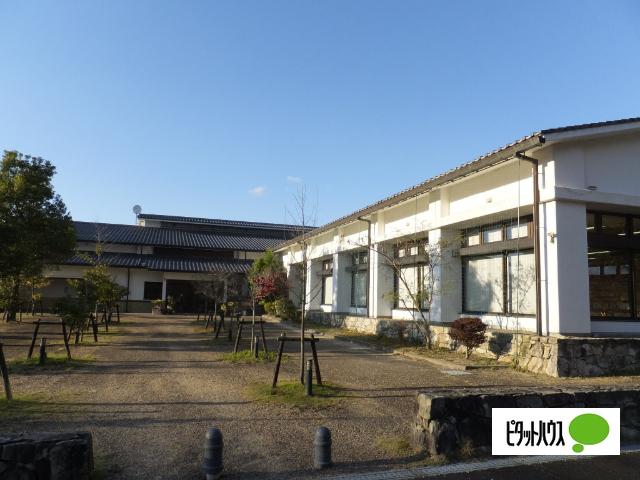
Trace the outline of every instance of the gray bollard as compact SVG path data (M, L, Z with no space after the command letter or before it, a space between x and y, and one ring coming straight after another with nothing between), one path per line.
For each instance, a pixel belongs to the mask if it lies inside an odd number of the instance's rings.
M253 348L254 357L257 358L259 357L259 338L257 335L254 337Z
M312 361L313 360L309 359L306 364L305 379L305 390L306 396L313 396L312 385L313 380L312 379Z
M331 453L331 447L332 443L330 430L325 427L319 427L316 431L314 441L314 448L315 452L314 459L314 469L324 469L332 466Z
M41 340L39 352L39 364L41 365L45 364L47 358L46 349L46 338L42 336Z
M205 480L216 480L220 478L222 473L223 467L222 457L223 449L223 439L221 431L216 428L210 428L206 435L204 446L205 450L203 464L202 468L205 475Z

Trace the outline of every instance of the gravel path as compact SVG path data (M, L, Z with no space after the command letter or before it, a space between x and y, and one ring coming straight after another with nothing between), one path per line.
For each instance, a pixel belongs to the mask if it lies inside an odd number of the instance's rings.
M73 347L73 356L92 355L97 360L73 369L12 375L12 383L15 396L35 395L47 399L52 413L4 420L1 431L25 431L86 430L92 431L96 458L107 479L199 479L204 435L209 426L218 426L224 434L225 478L311 478L313 432L319 425L327 426L333 433L335 472L371 470L419 464L420 457L401 452L393 454L378 446L378 438L407 438L412 418L415 391L424 388L449 387L492 387L578 385L585 381L567 382L505 370L480 370L462 375L446 373L430 364L410 360L346 342L327 338L321 340L319 350L323 380L345 387L348 394L339 404L322 410L301 410L291 407L253 402L246 395L247 384L271 382L273 364L246 365L222 361L222 355L233 348L226 340L214 341L192 317L125 316L115 333L101 336L97 346L86 340L82 346ZM8 358L25 358L31 325L1 324L0 331ZM292 356L283 366L282 379L294 379L297 375L296 343L287 346ZM278 324L266 324L271 349L275 349L275 338L285 327ZM619 377L615 382L639 384L636 378ZM588 382L605 385L612 380L602 379ZM51 349L61 349L59 342ZM57 408L64 405L63 415Z

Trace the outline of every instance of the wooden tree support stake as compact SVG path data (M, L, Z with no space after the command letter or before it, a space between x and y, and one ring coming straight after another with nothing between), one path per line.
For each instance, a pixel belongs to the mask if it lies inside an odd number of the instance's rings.
M279 344L274 373L272 388L276 388L277 384L283 351L285 342L299 342L300 338L292 338L286 337L286 333L282 333L278 339ZM315 338L313 334L309 337L305 337L303 342L308 342L310 345L312 350L313 362L315 366L316 384L322 385L321 373L317 353L317 349L315 344L320 340Z
M3 350L3 345L4 344L0 343L0 372L2 376L3 380L6 398L9 402L13 399L9 377L9 374Z

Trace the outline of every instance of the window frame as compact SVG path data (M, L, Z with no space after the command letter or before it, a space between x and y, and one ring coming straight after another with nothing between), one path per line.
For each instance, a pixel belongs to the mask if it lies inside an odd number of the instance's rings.
M333 306L333 291L332 294L332 303L325 303L325 292L326 287L325 282L327 278L333 278L333 258L322 260L321 266L322 266L320 275L321 277L321 306ZM330 264L330 268L326 268L329 266Z
M351 265L348 269L351 275L351 283L350 306L352 308L368 308L369 300L369 293L366 287L367 282L365 276L365 300L364 305L358 305L355 296L355 281L357 275L363 273L368 276L369 258L369 254L368 250L361 250L351 253Z
M592 321L640 322L640 290L636 287L640 279L640 274L636 275L634 266L636 261L640 262L640 234L634 234L634 224L640 221L640 215L599 210L586 210L587 219L592 214L594 221L593 229L589 227L588 219L586 221L587 245L588 249L602 249L618 251L626 256L630 269L629 279L627 281L630 316L624 317L612 315L606 316L592 316L591 299L591 287L589 278L589 303L590 317ZM616 216L625 218L625 235L603 232L602 216ZM603 275L603 267L600 265L600 275ZM587 258L587 266L590 259Z
M461 287L462 297L462 314L485 315L501 315L525 317L535 317L536 313L519 313L511 311L509 299L509 289L510 285L509 281L508 264L510 254L518 253L518 250L509 249L491 253L478 255L466 255L461 258L462 262L462 283ZM467 287L468 263L470 260L501 256L502 268L502 274L501 278L502 288L502 311L485 311L471 310L467 309ZM520 249L519 254L533 254L534 252L532 248Z
M430 310L422 305L418 308L414 307L410 308L400 305L399 297L400 291L400 281L398 269L409 268L417 268L418 291L422 291L424 287L424 267L428 260L427 255L428 236L420 239L416 239L398 242L393 247L393 254L398 266L394 269L394 297L393 310L428 312ZM415 254L407 254L406 252L418 247ZM400 255L401 251L405 251L404 255Z

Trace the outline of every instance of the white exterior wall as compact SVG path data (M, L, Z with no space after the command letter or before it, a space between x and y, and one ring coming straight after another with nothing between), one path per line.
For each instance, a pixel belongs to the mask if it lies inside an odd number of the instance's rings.
M540 217L539 235L541 249L542 331L549 334L640 333L640 322L618 322L590 321L589 284L587 258L586 209L640 214L640 128L617 135L612 129L596 131L586 137L580 132L564 132L548 135L546 144L541 150L526 153L539 159ZM372 221L372 244L425 232L433 245L443 235L450 237L457 235L460 229L515 217L519 209L521 215L532 214L533 190L531 163L513 158L508 162L487 169L375 213L369 217ZM320 234L310 251L310 257L334 254L334 312L350 312L350 274L343 269L349 261L347 252L367 245L367 223L354 221ZM433 321L449 323L462 314L461 259L455 254L446 260L447 271L438 272L443 294L435 301L431 312ZM370 255L370 317L412 318L409 312L392 309L392 303L385 299L385 294L393 289L393 275L388 275L374 250ZM535 331L535 316L482 315L483 320L490 324ZM292 262L296 258L283 248L284 263Z

